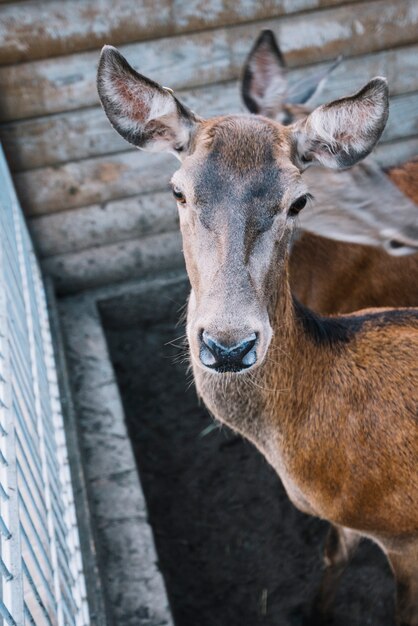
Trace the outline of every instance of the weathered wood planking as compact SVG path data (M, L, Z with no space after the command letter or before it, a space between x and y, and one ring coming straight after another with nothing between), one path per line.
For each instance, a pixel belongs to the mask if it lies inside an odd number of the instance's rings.
M42 168L15 174L14 180L25 215L39 215L71 209L115 199L167 188L169 179L176 166L175 160L170 155L145 153L130 149L124 151L53 167ZM395 97L391 106L391 114L385 134L385 140L392 140L418 134L418 122L416 114L418 103L418 93Z
M405 139L381 144L376 147L373 154L382 167L386 168L401 164L413 158L416 158L418 154L418 136Z
M177 89L201 85L236 78L250 47L261 28L268 27L276 31L289 65L294 66L323 61L339 54L358 55L417 42L418 15L416 0L405 0L401 3L394 3L390 0L370 0L353 6L343 6L311 13L296 14L290 17L271 19L254 23L195 33L128 45L121 48L134 66L163 84L168 84ZM38 116L96 105L98 101L95 86L95 70L99 53L95 51L0 68L0 121L6 121Z
M384 132L382 136L382 142L398 139L418 135L418 92L410 95L394 97L390 101L390 112L387 124Z
M175 231L114 244L97 248L92 248L79 253L63 255L58 257L51 257L42 261L42 266L45 273L53 278L56 289L59 294L69 293L110 283L140 277L150 273L183 267L184 262L182 252L180 231Z
M116 243L178 229L177 209L170 191L138 195L138 196L81 208L74 211L68 211L36 217L29 220L29 226L39 254L42 258L55 256L60 257L94 248L106 246ZM381 163L387 166L402 162L418 153L418 136L399 142L391 142L378 147L376 153Z
M134 3L130 0L39 0L14 2L0 8L0 64L10 64L46 58L98 48L109 41L116 45L137 41L155 39L165 36L240 23L326 7L344 4L348 0L299 0L293 3L286 0L265 0L258 2L251 0L237 0L233 3L227 0L215 2L162 0L138 0Z
M38 252L41 257L45 257L75 252L90 248L161 233L178 230L178 212L172 194L168 191L149 194L141 194L137 196L85 207L81 209L46 215L31 219L29 223L30 230Z
M62 166L44 168L16 174L14 180L21 204L27 215L40 215L120 198L167 188L170 176L175 168L175 159L171 156L164 154L141 153L134 150L103 157L68 163Z
M0 125L0 137L10 165L13 171L20 171L62 163L126 150L127 144L112 129L100 107L91 108ZM368 55L362 59L347 59L335 70L321 93L318 103L327 101L355 91L368 79L377 75L385 75L388 79L392 96L418 90L418 45ZM227 112L233 113L242 110L238 83L234 81L179 92L178 95L184 102L204 116L211 116ZM399 124L404 124L407 133L406 125L411 123L411 117L417 109L415 101L406 99L403 103L403 109ZM327 64L321 64L305 68L299 68L289 72L289 81L293 82ZM393 124L394 111L390 119Z

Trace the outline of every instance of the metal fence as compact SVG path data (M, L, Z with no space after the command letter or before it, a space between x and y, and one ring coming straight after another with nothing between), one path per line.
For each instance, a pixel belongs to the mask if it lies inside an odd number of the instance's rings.
M89 621L70 474L44 290L38 266L3 154L0 151L0 533L1 541L0 564L0 624L11 626L88 626Z

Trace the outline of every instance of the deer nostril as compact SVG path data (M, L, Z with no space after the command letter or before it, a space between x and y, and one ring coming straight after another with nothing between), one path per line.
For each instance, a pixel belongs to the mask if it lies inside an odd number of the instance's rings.
M238 371L250 367L255 363L257 359L255 347L257 340L257 334L253 333L241 341L233 345L226 345L212 337L204 330L201 335L201 343L200 358L203 364L218 371Z
M403 247L405 244L397 240L393 239L389 241L389 244L391 248L396 249Z

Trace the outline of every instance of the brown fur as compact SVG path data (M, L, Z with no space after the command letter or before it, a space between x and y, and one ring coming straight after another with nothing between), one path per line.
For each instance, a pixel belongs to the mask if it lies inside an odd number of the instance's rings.
M226 167L230 167L244 176L255 169L264 167L265 161L265 145L270 144L274 146L275 153L278 159L290 156L292 147L286 137L286 130L270 124L264 124L261 116L254 119L253 135L248 132L247 117L243 115L242 119L236 116L225 115L203 121L194 139L195 147L204 146L205 151L217 150L217 145L222 146L222 161ZM231 131L236 136L237 140L233 142L230 141ZM242 133L236 133L237 126L242 129Z
M288 302L285 338L275 332L272 348L287 352L286 367L270 365L265 386L277 386L277 380L284 382L291 393L270 394L269 407L275 430L286 440L285 457L289 472L295 479L298 489L304 493L316 515L364 534L398 536L418 535L418 477L411 472L417 457L418 444L417 391L412 387L418 371L405 377L402 364L411 360L418 351L418 310L397 324L389 318L382 324L379 313L372 314L357 328L360 317L346 318L350 328L354 327L352 339L346 344L334 346L316 345L300 327L292 314ZM284 413L299 418L282 420ZM315 376L309 375L314 367ZM283 325L281 312L278 317Z
M418 254L399 257L391 257L383 250L369 246L340 242L304 232L294 244L290 260L290 282L293 291L300 301L317 312L324 314L347 313L367 307L380 306L394 307L401 306L418 306Z
M395 167L388 171L388 175L392 181L397 185L400 190L414 202L418 205L418 159L414 159L398 167Z
M293 247L290 262L290 282L293 291L304 304L323 314L347 313L371 306L418 306L418 254L394 258L379 248L335 241L304 232ZM378 483L368 488L353 475L351 479L357 490L362 489L365 496L350 497L357 510L352 518L326 516L332 523L325 551L325 569L315 608L320 620L331 611L339 580L362 535L346 528L355 526L355 514L362 516L369 510L374 516L379 511L388 486L393 486L392 498L396 500L387 507L384 531L386 536L390 525L393 537L401 528L410 537L417 536L416 519L412 518L412 531L409 527L408 515L416 515L417 494L407 493L411 485L408 464L400 475L397 460L391 456L380 460L386 471L384 478L380 475ZM396 576L399 620L406 624L416 624L416 599L418 595L418 541L411 538L401 550L401 555L389 545L382 544ZM379 420L378 425L383 427L383 439L379 429L354 434L353 441L369 441L368 452L354 467L369 467L372 456L371 444L380 452L385 450L383 443L390 437L388 444L392 443L396 451L400 450L404 461L404 450L409 451L411 468L417 456L416 423L409 424L408 428L400 430L397 420L395 431ZM418 159L388 171L389 178L412 200L418 203ZM322 444L311 451L318 469L329 475L329 458L318 458L316 450L324 450ZM328 483L334 485L336 467L334 461ZM403 504L396 501L400 493L408 498ZM378 529L383 520L373 519L374 530ZM335 450L341 450L341 440L335 441ZM360 362L363 369L368 363L364 356ZM400 358L402 353L395 353L395 357ZM389 474L395 467L395 476ZM383 371L381 380L386 381ZM399 410L395 403L396 415ZM380 352L380 360L385 356ZM415 393L411 390L410 399Z

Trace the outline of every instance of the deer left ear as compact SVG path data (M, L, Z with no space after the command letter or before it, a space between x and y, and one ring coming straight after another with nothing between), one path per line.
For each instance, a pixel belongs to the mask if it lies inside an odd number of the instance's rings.
M97 78L98 93L105 112L114 129L126 140L139 148L150 151L169 151L179 158L187 153L194 128L200 120L195 114L180 103L170 90L161 86L135 71L117 49L110 46L104 46L99 62Z
M291 126L296 145L296 159L302 170L315 161L325 166L334 169L341 169L350 167L367 156L372 150L383 132L389 111L387 80L383 78L378 77L373 79L354 95L318 107L305 119Z

